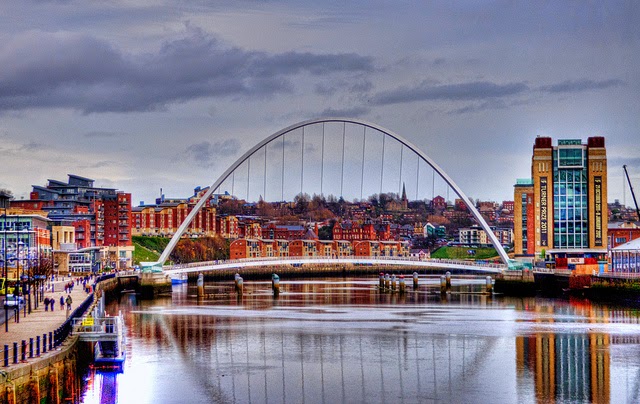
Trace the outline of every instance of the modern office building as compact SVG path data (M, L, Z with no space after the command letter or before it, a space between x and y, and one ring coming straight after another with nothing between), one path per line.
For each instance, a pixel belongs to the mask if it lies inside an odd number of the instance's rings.
M4 216L4 210L0 218L0 265L4 265L5 258L7 262L8 279L14 279L29 272L29 268L36 265L40 259L50 257L52 249L49 226L51 222L45 216L44 212L40 212L11 207Z
M554 146L550 137L537 137L534 144L531 168L531 178L517 181L514 188L514 232L516 257L541 257L554 261L557 268L572 268L576 265L590 265L606 260L607 248L607 163L604 137L589 137L586 144L577 139L559 140Z
M131 194L118 191L112 188L100 188L94 186L94 180L76 175L69 174L68 182L49 179L46 187L34 185L29 200L19 201L12 201L12 205L28 208L37 208L43 210L55 226L73 226L75 230L75 242L77 248L98 247L107 247L107 257L101 265L123 269L132 266L132 257L134 248L131 239Z

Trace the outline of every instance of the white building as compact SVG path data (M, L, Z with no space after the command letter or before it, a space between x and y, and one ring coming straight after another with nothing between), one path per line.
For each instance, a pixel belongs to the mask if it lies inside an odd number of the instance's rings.
M618 246L610 250L611 254L611 272L627 272L636 273L640 272L640 239L636 239Z

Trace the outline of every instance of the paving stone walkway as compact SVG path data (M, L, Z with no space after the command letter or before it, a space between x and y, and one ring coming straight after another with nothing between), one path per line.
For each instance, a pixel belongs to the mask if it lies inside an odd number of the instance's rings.
M68 280L54 282L54 292L49 291L44 293L44 297L55 298L54 310L45 311L44 305L41 301L36 309L33 300L31 313L24 316L24 306L20 310L19 323L16 323L11 308L9 312L11 316L8 322L8 332L5 331L5 315L3 305L0 308L0 350L4 349L4 344L8 345L11 350L14 342L17 342L19 346L22 340L26 340L29 345L29 338L34 338L35 342L37 336L42 337L46 333L48 338L49 334L64 323L68 315L84 301L89 296L83 289L82 284L74 285L71 295L73 301L71 309L67 314L66 305L61 311L59 300L62 295L66 299L67 295L64 290L64 285ZM0 368L2 365L2 354L0 351ZM1 301L5 297L0 297Z

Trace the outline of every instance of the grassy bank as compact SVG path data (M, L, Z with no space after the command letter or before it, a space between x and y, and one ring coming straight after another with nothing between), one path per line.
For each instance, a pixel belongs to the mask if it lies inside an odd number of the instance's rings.
M458 247L453 247L443 246L431 253L431 258L446 259L471 259L482 260L494 258L498 256L495 248L489 247L478 248ZM469 251L474 251L474 254L469 254Z

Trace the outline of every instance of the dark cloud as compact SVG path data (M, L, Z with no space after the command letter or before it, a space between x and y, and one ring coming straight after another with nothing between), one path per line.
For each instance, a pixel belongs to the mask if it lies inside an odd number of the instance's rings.
M609 169L618 167L622 168L623 165L627 165L628 168L633 167L640 168L640 157L631 157L627 158L623 157L613 157L608 160Z
M395 89L381 92L375 95L372 100L374 104L383 105L421 101L460 101L479 100L512 96L524 93L529 91L529 87L523 82L500 84L484 81L474 82L440 85L434 85L430 82L423 82L415 87L402 87Z
M19 150L33 152L41 150L47 150L48 146L44 144L35 142L29 142L29 143L21 145L19 149Z
M110 139L124 136L124 133L117 132L101 131L93 131L83 134L83 138L84 137L92 139Z
M593 90L599 90L614 87L622 86L625 84L622 80L616 79L611 79L599 81L596 81L588 79L583 79L579 80L568 80L555 84L540 87L541 90L552 93L569 93Z
M101 168L117 166L119 165L118 163L114 161L104 160L102 161L98 161L88 167L93 168Z
M355 107L351 108L339 109L328 108L324 110L320 113L320 117L349 117L354 118L364 116L370 112L370 108L360 107Z
M217 158L232 156L238 153L241 147L240 142L236 139L225 139L225 140L212 143L207 141L191 145L187 147L184 153L187 157L192 159L196 162L206 166L212 166Z
M367 79L358 79L354 80L334 80L330 82L318 83L315 87L316 94L327 96L332 96L338 92L345 92L351 94L361 94L369 92L373 89L373 83Z
M301 146L301 142L297 140L286 140L284 137L284 147L288 150L300 150Z
M450 111L449 114L462 114L480 112L487 110L502 109L506 108L507 104L502 100L492 100L484 102L477 104L472 104Z
M77 109L86 113L143 111L161 109L172 103L183 102L204 97L264 97L293 91L293 85L290 80L294 76L305 72L312 75L326 75L336 73L370 72L374 70L372 58L351 53L323 54L291 52L272 54L225 46L214 37L198 29L187 27L186 33L178 39L166 41L156 53L129 54L115 48L106 42L86 35L66 33L49 33L34 31L20 35L0 48L0 110L18 110L32 108L60 107Z

